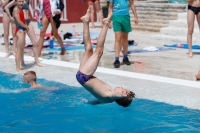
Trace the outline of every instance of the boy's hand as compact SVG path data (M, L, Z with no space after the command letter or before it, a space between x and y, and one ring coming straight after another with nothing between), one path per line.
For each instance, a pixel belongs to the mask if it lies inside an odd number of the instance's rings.
M134 21L136 25L139 23L137 16L135 19L134 17Z

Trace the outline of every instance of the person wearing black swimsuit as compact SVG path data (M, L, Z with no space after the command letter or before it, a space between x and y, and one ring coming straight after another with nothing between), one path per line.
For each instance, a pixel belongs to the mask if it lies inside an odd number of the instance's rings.
M193 57L192 46L192 38L194 27L194 23L195 17L196 15L197 22L199 26L200 29L200 15L199 17L200 9L200 4L199 0L187 0L188 4L187 19L188 27L187 40L189 52L188 57L191 58Z
M15 6L9 6L11 2L12 3L14 1L15 3L15 0L5 0L1 0L3 7L4 10L3 15L3 19L4 35L4 42L6 50L6 56L4 57L8 58L10 56L9 47L9 34L10 22L12 26L13 45L13 55L15 55L16 47L16 39L15 35L16 25L14 24L14 20L12 16L14 14L12 14L14 7Z

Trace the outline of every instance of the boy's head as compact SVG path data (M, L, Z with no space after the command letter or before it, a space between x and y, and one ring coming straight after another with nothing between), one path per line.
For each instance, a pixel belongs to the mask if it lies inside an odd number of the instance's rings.
M36 82L36 73L33 71L29 71L25 73L23 79L24 77L24 82L27 83Z
M126 95L128 96L123 98L117 99L114 101L119 105L124 107L128 107L131 103L133 98L135 97L135 93L131 91L130 91L128 95Z

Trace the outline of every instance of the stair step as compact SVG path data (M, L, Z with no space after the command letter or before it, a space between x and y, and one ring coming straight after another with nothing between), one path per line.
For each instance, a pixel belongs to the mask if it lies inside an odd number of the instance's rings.
M185 12L183 13L178 13L178 20L187 20L187 13Z
M147 15L147 14L150 15L157 15L160 16L158 15L165 16L176 16L177 18L177 13L175 12L168 12L154 11L149 11L141 10L137 10L137 14L142 15L140 14L144 15L142 14ZM131 12L131 11L130 10L130 12Z
M188 28L187 19L183 20L170 20L169 23L169 27L175 27L184 28ZM195 21L194 24L194 29L199 29L199 27L197 21Z
M148 3L168 3L168 0L147 0Z
M187 32L188 32L187 28L182 28L168 27L164 27L160 29L160 34L164 35L179 36L187 37ZM200 36L199 31L199 29L194 29L193 34L194 37L199 37Z
M155 25L156 24L161 24L159 23L164 24L169 24L170 20L154 19L149 18L151 19L144 19L140 18L139 21L139 23L151 23ZM134 17L131 17L131 22L134 21Z
M138 3L140 2L136 3L135 4L136 7L140 7L155 8L166 8L170 9L168 8L175 9L180 9L178 8L182 9L186 9L187 5L188 4L173 4L165 3L167 4L163 3Z
M166 27L169 25L167 24L157 23L156 25L153 23L144 23L138 22L140 23L136 26L140 26L151 27L155 27L159 28ZM135 23L133 22L131 22L131 25L135 26Z
M184 9L177 9L163 8L155 8L141 7L136 7L137 11L154 11L167 12L174 12L181 13L187 11Z
M134 24L135 25L131 25L133 30L139 30L146 31L155 32L159 32L160 30L161 29L157 27L143 26L138 26Z
M187 37L185 36L186 37L178 36L164 35L153 35L149 38L157 40L169 41L177 43L186 43L187 41ZM193 37L193 43L196 42L197 38L195 37Z
M177 15L170 16L156 15L150 15L138 14L138 19L141 19L139 18L144 19L159 19L168 20L172 20L177 19ZM134 18L134 15L132 14L130 14L130 17Z
M136 0L138 1L133 1L136 2L146 2L148 0Z

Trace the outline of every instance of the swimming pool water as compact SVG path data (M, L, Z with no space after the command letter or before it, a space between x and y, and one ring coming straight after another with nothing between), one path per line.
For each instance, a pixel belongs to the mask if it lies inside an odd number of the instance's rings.
M120 107L116 103L96 105L85 104L83 99L94 100L96 99L82 87L69 86L64 84L43 79L38 79L38 83L57 88L56 90L31 89L25 92L17 93L20 88L28 88L30 86L22 83L22 76L0 72L0 132L12 133L15 132L27 132L56 133L60 133L64 132L73 133L85 132L96 133L104 132L109 133L124 133L131 132L129 133L148 132L170 132L193 133L200 132L200 111L189 109L179 106L173 106L168 104L162 103L141 99L134 99L130 107L126 108Z

